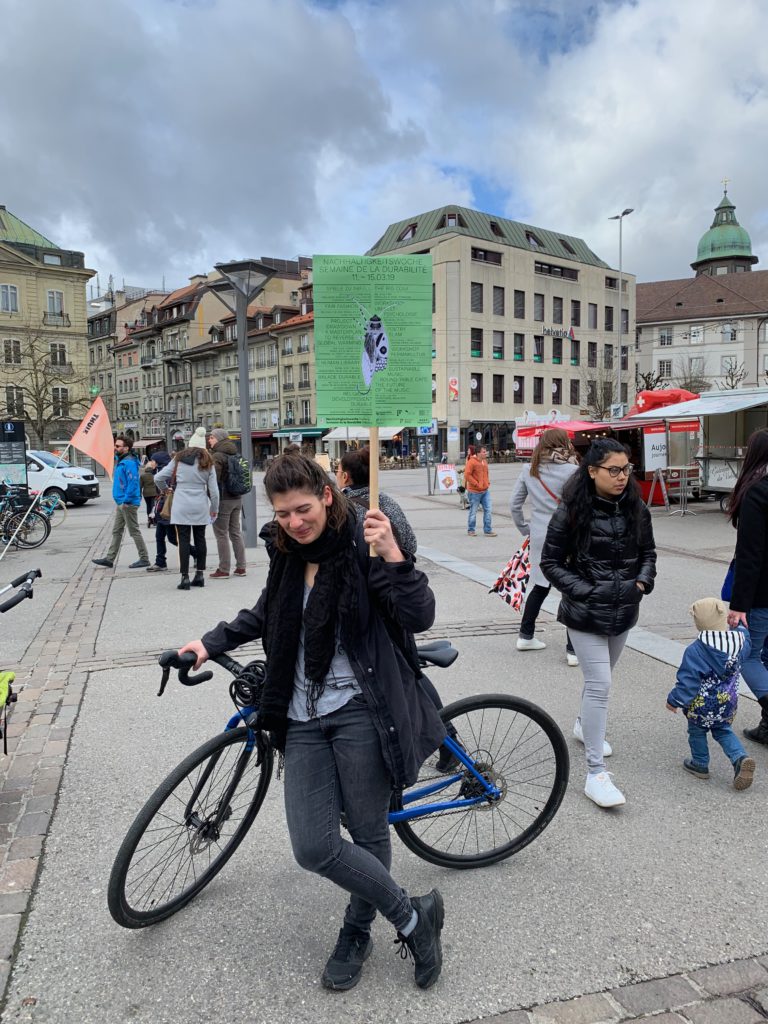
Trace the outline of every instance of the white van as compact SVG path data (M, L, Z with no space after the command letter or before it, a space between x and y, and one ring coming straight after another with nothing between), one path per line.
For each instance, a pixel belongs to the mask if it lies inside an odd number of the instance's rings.
M89 499L99 497L99 483L93 472L71 465L67 460L61 460L49 452L30 449L27 453L27 468L28 486L30 491L41 491L47 495L56 494L63 500L76 506L84 505Z

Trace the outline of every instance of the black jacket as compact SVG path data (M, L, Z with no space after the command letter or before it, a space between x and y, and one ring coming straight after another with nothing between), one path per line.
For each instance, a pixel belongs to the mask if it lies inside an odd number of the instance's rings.
M735 556L735 571L730 606L735 611L749 612L752 608L768 608L768 477L764 477L751 486L744 495L739 510Z
M562 596L557 618L561 623L576 630L603 636L617 636L636 625L643 593L635 583L642 582L647 594L653 589L656 555L650 515L646 507L641 505L638 536L628 529L622 500L614 501L594 496L591 538L585 551L578 551L566 504L562 503L551 519L541 557L541 570Z
M234 497L228 493L226 485L228 462L229 455L237 455L238 451L234 442L229 439L224 439L216 444L211 450L220 491L221 497L225 499L231 499Z
M419 673L412 634L429 629L434 621L435 601L426 576L416 569L412 559L399 563L385 563L379 558L369 558L362 536L362 529L358 528L356 542L359 554L358 600L359 620L355 633L357 642L353 650L346 651L377 728L384 758L395 786L401 788L412 785L424 760L443 742L445 730L436 707L418 683ZM210 656L230 651L243 644L264 636L266 595L264 590L255 607L240 612L231 623L222 622L201 638ZM392 642L392 635L398 636L398 644Z

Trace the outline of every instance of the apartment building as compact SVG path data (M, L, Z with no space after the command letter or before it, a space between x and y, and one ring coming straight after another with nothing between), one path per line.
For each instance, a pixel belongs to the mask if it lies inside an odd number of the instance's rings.
M736 220L735 207L726 190L715 211L714 221L698 242L696 258L690 263L695 275L687 278L643 283L637 285L637 324L636 347L639 373L645 382L684 387L696 393L716 388L729 389L766 383L768 368L768 345L765 340L768 321L768 271L752 271L759 258L752 253L750 235Z
M627 273L620 276L580 239L461 207L447 206L392 224L367 254L430 253L433 261L433 411L439 425L438 451L446 451L453 458L479 435L485 444L500 450L511 448L514 425L528 411L543 415L553 409L575 417L607 415L617 397L626 404L634 377L634 356L629 336L634 337L635 277ZM620 373L621 392L615 395Z
M27 433L32 445L58 447L66 443L90 403L87 336L86 283L96 272L85 267L83 253L61 248L0 205L0 400L2 416L25 420Z

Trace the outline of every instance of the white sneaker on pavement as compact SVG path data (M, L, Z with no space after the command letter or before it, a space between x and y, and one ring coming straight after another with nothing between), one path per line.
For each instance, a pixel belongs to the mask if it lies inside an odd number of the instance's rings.
M566 655L566 659L568 667L578 667L579 663L578 657L575 653L567 652Z
M588 774L584 791L586 796L599 806L606 808L624 805L626 800L623 794L611 781L611 773L603 772L596 774Z
M582 744L584 744L584 740L581 721L577 718L573 728L573 735L576 740ZM604 739L603 748L603 756L607 757L612 755L612 748L608 742Z
M522 638L518 638L516 644L517 650L522 651L541 650L546 648L546 643L535 638L528 639Z

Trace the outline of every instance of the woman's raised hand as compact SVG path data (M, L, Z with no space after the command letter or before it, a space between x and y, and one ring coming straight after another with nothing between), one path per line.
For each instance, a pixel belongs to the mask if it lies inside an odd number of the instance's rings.
M369 546L373 546L377 555L387 562L399 562L404 561L405 557L399 547L393 535L390 521L380 509L371 509L366 512L363 523L365 541Z

